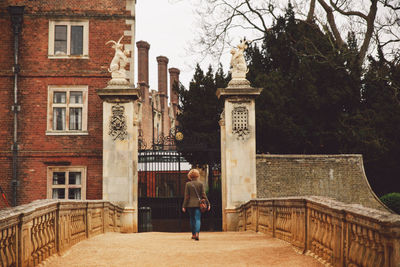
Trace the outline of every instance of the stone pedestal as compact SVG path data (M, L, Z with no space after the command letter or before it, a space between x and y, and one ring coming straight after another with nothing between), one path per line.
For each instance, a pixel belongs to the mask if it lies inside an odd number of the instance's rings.
M256 157L255 132L256 128L255 121L255 98L260 94L262 89L256 88L252 88L247 80L242 79L234 79L229 83L227 88L218 89L217 96L224 99L224 111L221 117L220 125L221 127L221 151L222 187L223 231L233 231L237 230L238 217L234 209L246 201L256 197Z
M124 208L121 220L121 232L137 232L138 219L137 198L137 187L138 181L137 172L138 154L137 156L138 144L138 130L135 117L134 102L139 96L139 90L130 85L118 85L109 83L109 86L103 89L97 90L97 93L103 101L103 199L117 204Z

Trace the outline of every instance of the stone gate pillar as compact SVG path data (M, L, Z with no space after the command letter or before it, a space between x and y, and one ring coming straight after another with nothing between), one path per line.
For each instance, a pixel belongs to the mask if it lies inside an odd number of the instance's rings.
M138 156L137 152L138 148L138 128L135 116L135 101L139 96L139 90L128 84L110 84L104 89L97 90L97 93L103 101L103 199L113 202L125 208L121 218L121 231L126 232L137 232L138 223L137 194L137 187L138 181L137 170Z
M238 217L234 209L241 204L251 199L256 197L256 171L255 108L255 98L260 94L262 89L250 87L250 82L245 78L246 66L244 72L233 68L232 75L232 79L229 83L227 88L220 88L217 92L217 96L224 99L224 110L221 116L220 127L221 125L221 151L222 187L223 231L237 231ZM234 68L234 63L230 62Z

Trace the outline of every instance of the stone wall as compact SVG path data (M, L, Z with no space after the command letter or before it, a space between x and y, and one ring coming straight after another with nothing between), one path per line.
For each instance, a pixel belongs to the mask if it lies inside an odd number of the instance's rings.
M385 211L389 211L386 206L382 203L371 189L365 174L361 155L257 155L257 198L263 198L297 196L324 196L332 198L345 203L349 203L360 204L367 207Z
M400 267L400 216L354 205L346 204L323 197L300 197L295 198L254 199L235 209L239 214L239 222L238 231L250 230L265 233L286 241L294 245L301 252L316 258L326 266L339 267L351 266L366 267Z
M121 218L122 208L105 201L69 201L40 200L14 208L0 211L0 262L2 267L15 267L36 266L41 262L53 254L58 253L62 253L77 243L92 236L107 232L119 232L121 227Z

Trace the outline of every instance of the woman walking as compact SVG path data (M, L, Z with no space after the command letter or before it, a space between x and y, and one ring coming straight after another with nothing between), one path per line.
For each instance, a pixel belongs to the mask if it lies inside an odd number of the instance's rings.
M182 207L182 211L186 213L186 209L188 210L190 217L190 222L192 234L192 239L198 241L199 239L200 226L201 222L200 199L205 199L208 204L208 212L211 206L207 197L205 193L204 187L202 183L197 180L200 176L198 169L191 169L188 174L188 178L190 181L186 183L185 188L185 192L184 199Z

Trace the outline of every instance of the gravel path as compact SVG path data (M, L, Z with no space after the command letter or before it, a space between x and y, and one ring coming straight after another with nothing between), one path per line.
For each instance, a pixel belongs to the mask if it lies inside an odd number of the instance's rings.
M206 232L200 233L200 241L191 240L191 233L169 233L152 232L148 233L130 234L106 233L81 242L72 247L61 256L52 256L40 266L53 267L83 267L150 266L240 266L313 267L324 266L313 258L297 253L291 245L281 240L275 239L261 233L247 232Z

